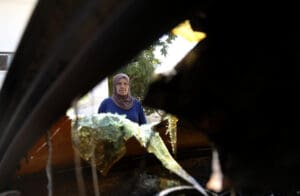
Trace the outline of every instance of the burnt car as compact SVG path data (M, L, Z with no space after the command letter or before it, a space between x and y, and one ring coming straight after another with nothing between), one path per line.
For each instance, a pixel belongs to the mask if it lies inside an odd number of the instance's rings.
M183 20L190 20L193 28L206 33L207 37L194 48L175 68L177 74L171 77L162 76L151 85L143 103L148 106L164 110L179 117L190 130L200 132L208 138L212 146L218 151L226 188L248 193L296 193L299 187L299 152L297 134L299 127L297 110L299 110L299 61L300 41L298 27L299 14L293 2L271 3L264 3L257 1L246 2L196 1L111 1L82 0L70 1L54 1L40 0L35 10L20 43L0 93L0 111L1 115L0 126L0 186L8 187L20 160L37 139L43 135L48 128L62 116L75 99L83 95L100 81L126 63L139 52Z

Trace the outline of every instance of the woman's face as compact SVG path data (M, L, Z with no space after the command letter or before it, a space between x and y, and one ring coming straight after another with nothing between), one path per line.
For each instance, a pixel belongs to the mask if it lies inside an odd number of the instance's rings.
M116 86L116 90L117 94L123 96L128 95L129 89L129 84L127 80L123 78L122 78L117 82Z

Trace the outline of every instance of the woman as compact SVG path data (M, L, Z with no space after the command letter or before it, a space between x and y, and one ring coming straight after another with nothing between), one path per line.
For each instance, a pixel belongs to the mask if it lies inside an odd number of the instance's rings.
M144 112L140 102L135 98L131 96L130 89L130 81L129 76L123 73L121 73L116 75L113 78L113 95L110 97L105 99L101 104L98 110L98 113L107 113L107 112L120 114L121 115L126 115L126 118L141 125L142 124L146 124L146 120Z

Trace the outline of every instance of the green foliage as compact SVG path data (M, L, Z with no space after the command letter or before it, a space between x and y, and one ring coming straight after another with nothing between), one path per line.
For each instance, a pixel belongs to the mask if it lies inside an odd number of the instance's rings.
M169 44L173 43L172 42L176 37L176 35L169 33L171 34L169 34L165 37L167 38L163 40L159 40L156 42L156 46L160 46L161 47L160 51L163 56L166 56L167 55L167 51Z
M124 67L116 72L117 73L121 72L125 73L130 77L131 85L131 94L140 100L143 100L143 98L148 89L148 87L151 82L153 73L156 67L162 63L155 56L154 52L158 46L162 55L166 56L167 54L168 45L172 43L176 36L170 33L163 38L165 39L160 39L143 51L134 58L132 60L129 64ZM109 89L112 90L112 76L109 79ZM149 108L145 108L146 115L154 111ZM110 90L110 95L112 93Z

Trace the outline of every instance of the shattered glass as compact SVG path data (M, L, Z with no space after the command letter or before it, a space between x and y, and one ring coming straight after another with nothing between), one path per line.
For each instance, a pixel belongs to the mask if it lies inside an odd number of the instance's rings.
M199 191L205 194L205 190L198 184L196 180L185 171L176 161L169 152L164 142L157 131L153 131L153 126L156 124L147 124L139 126L138 124L127 119L122 115L108 113L96 114L79 117L75 120L72 121L72 140L74 149L78 151L82 159L86 160L91 164L94 162L98 170L104 175L106 175L110 169L119 159L123 157L126 152L126 148L125 144L128 139L134 136L144 148L146 148L149 153L153 153L160 161L165 168L176 174L190 183ZM91 161L95 152L95 161ZM177 122L176 119L172 123ZM174 126L170 126L174 130Z
M176 116L172 115L168 114L170 115L167 115L168 124L166 132L169 136L172 149L172 153L175 155L177 151L177 126L178 118Z

